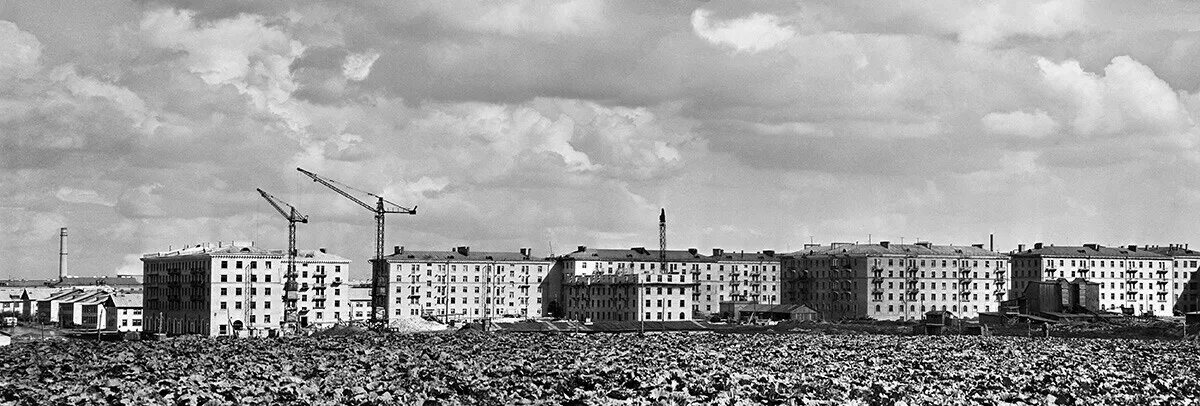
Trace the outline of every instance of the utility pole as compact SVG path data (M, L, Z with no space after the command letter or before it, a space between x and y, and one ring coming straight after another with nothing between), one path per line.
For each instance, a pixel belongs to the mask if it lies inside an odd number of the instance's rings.
M382 196L372 193L363 191L305 170L297 167L298 171L374 213L376 224L376 246L372 272L372 308L371 321L377 328L386 329L388 325L388 295L387 286L389 270L388 265L383 258L385 230L385 214L404 214L415 215L417 207L407 208L386 200ZM377 199L375 207L343 190L343 188L353 190Z

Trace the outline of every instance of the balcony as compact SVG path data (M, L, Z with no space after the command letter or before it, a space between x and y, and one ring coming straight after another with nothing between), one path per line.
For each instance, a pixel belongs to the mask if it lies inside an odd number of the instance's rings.
M920 292L920 288L910 287L905 291L910 295L914 295Z
M878 287L871 289L871 294L876 295L882 295L884 292L882 288Z

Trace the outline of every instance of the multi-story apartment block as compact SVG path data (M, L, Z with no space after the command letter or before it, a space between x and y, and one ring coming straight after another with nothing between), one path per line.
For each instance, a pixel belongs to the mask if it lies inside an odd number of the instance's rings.
M885 241L878 244L835 243L828 246L806 246L805 250L787 255L782 262L786 268L783 273L785 290L785 302L804 304L815 310L826 320L865 318L884 320L920 319L926 311L939 310L952 311L957 317L972 318L980 312L996 311L1008 288L1007 261L1004 255L984 249L982 245L966 246L944 246L921 242L909 245L893 244Z
M716 262L713 258L701 255L694 248L685 251L669 250L664 252L638 247L627 249L590 249L581 245L576 251L557 258L554 272L562 275L562 296L555 301L561 305L562 317L585 321L671 321L692 320L695 316L694 296L700 275L706 271L711 272Z
M721 302L732 301L748 301L763 304L780 304L781 291L780 258L772 251L768 250L756 253L734 252L725 252L718 248L713 248L711 258L715 262L702 264L694 273L698 271L698 286L693 294L694 312L698 318L706 318L719 312Z
M1172 283L1172 288L1175 294L1174 313L1184 313L1200 311L1200 251L1190 250L1186 244L1173 244L1165 247L1152 247L1151 251L1172 257L1173 269L1171 273Z
M1034 281L1053 281L1062 278L1070 280L1080 278L1099 284L1099 305L1102 310L1133 312L1137 314L1151 313L1162 316L1170 316L1173 310L1178 280L1172 277L1173 267L1172 257L1133 245L1122 247L1108 247L1097 244L1085 244L1081 246L1056 246L1037 243L1030 250L1021 245L1011 256L1013 275L1013 289L1017 292L1022 292L1025 286Z
M532 249L524 248L517 252L472 252L469 247L457 247L448 251L408 251L396 246L394 253L384 258L388 267L388 301L393 317L407 317L431 316L446 320L474 320L499 317L534 318L548 316L552 305L544 298L557 296L557 283L549 278L552 261L532 256Z
M177 250L143 255L144 307L144 330L151 333L218 335L264 336L279 333L283 322L284 278L288 260L284 250L271 250L255 247L248 243L236 243L228 245L204 244ZM313 251L300 250L295 258L299 291L297 322L301 328L324 327L348 319L348 289L344 283L348 278L350 260L319 250Z

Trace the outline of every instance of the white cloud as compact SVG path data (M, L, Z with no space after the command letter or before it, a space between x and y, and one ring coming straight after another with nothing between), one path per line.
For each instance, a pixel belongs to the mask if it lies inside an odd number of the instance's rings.
M960 39L968 43L989 44L1017 35L1025 35L1050 38L1058 37L1082 29L1086 20L1082 10L1085 4L1079 0L1057 0L1043 1L1032 4L1024 0L1007 0L987 3L982 7L973 9L961 18L953 20L958 26Z
M989 133L1003 135L1011 135L1034 138L1040 138L1050 135L1058 129L1059 124L1043 110L1039 109L1030 114L1024 111L1014 111L1005 113L995 112L987 114L982 119L983 126Z
M781 24L778 17L770 14L754 13L747 17L722 21L710 19L712 11L697 8L693 13L691 19L692 28L695 34L715 45L728 46L739 52L756 53L773 48L794 37L797 33L792 27Z
M346 56L342 66L343 75L349 80L354 81L361 81L367 78L373 65L380 56L379 52L365 52L367 53L350 54Z
M88 189L78 189L64 186L59 188L55 195L56 198L65 202L74 203L85 203L111 207L116 204L115 199L108 198L101 195L96 191Z
M1128 56L1119 56L1112 59L1109 65L1105 67L1103 76L1084 71L1077 60L1068 60L1058 64L1041 57L1037 62L1042 74L1044 82L1057 98L1066 101L1073 115L1072 128L1082 135L1109 135L1135 133L1165 135L1184 131L1194 125L1191 120L1179 95L1147 66Z
M507 35L538 35L543 40L552 40L559 35L577 35L595 32L606 26L603 0L589 0L550 1L544 0L520 0L495 4L488 3L480 15L467 18L466 26L481 32L492 32ZM446 10L450 13L465 12L461 10ZM444 7L455 7L455 3L447 3Z
M8 21L0 20L0 86L11 80L29 77L38 71L42 45L35 36L22 30L15 24Z
M298 88L289 67L306 49L300 42L291 39L288 33L277 27L267 25L261 16L242 14L232 18L197 24L194 11L162 9L145 13L139 27L150 45L185 52L184 60L189 71L197 75L210 85L230 85L249 98L251 105L259 111L269 112L279 117L292 132L302 132L309 122L291 99L292 93Z

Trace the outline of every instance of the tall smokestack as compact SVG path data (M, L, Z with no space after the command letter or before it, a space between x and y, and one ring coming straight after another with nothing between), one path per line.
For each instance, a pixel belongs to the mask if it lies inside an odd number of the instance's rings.
M994 246L994 233L990 234L989 235L989 250L994 252L995 251Z
M64 281L65 271L65 257L67 254L65 251L65 246L64 242L67 235L67 228L63 226L60 230L60 241L59 264L59 275L58 282L61 283Z
M666 272L667 263L665 254L666 248L666 229L665 208L662 208L660 212L659 225L660 237L659 235L660 249L659 255L660 263L660 269L662 272Z

